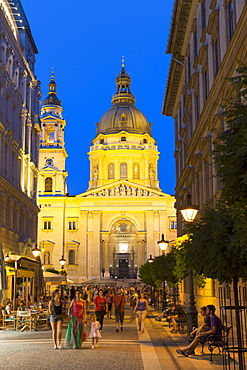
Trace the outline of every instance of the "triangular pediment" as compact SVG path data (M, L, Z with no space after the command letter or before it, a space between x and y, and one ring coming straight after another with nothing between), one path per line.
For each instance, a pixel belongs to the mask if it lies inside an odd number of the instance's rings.
M89 197L93 196L98 197L150 197L148 196L157 197L170 197L170 195L162 192L153 188L143 186L139 184L125 180L119 180L109 184L89 190L76 196L78 197Z
M45 166L39 171L42 172L40 171L45 172L51 172L58 171L58 168L54 166Z

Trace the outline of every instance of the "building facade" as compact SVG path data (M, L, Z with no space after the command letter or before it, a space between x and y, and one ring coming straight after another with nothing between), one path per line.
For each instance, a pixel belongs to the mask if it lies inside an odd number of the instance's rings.
M212 157L213 143L215 136L215 130L225 130L225 124L221 106L225 99L235 95L234 87L226 79L234 75L240 62L247 63L247 37L245 32L247 25L247 5L245 0L202 0L198 1L186 0L175 0L167 51L172 56L163 107L163 114L174 117L175 139L176 176L176 198L177 210L185 204L187 194L192 193L192 203L198 206L201 211L207 202L215 206L220 190L220 185ZM208 281L204 290L197 289L197 304L206 303L206 299L212 303L212 297L216 297L217 289L214 281ZM183 235L183 223L180 212L177 212L178 222L178 235ZM187 280L181 289L184 294L184 301L188 303L188 291Z
M37 206L38 155L40 126L39 119L39 113L40 85L36 78L34 69L35 63L35 55L38 51L31 34L30 28L19 0L12 1L2 0L0 6L0 240L5 254L14 254L24 256L30 256L30 248L37 240L37 217L39 210Z
M173 196L163 193L159 187L158 174L158 164L159 152L154 138L151 133L151 125L135 105L135 99L130 89L131 80L123 65L121 71L116 80L116 92L112 100L112 106L103 116L97 126L97 132L88 153L90 162L89 186L87 191L75 196L68 196L66 186L67 173L65 163L67 155L64 140L65 121L62 115L62 108L56 92L56 84L53 75L49 87L48 95L43 104L41 117L42 129L40 145L39 176L39 202L40 208L38 234L39 244L43 251L41 259L45 266L59 268L59 260L63 254L66 261L65 267L71 280L78 282L90 278L98 278L102 275L123 278L136 278L140 266L151 256L155 256L160 254L157 242L163 233L168 241L176 238L176 218Z

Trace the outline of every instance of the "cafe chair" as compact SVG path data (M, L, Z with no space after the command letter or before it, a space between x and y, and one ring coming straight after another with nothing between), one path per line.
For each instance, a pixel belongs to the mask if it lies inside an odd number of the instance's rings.
M16 317L11 314L7 314L6 310L4 309L2 312L3 330L12 329L16 330Z
M29 329L31 332L32 328L32 321L31 310L27 310L29 311L17 311L17 318L16 329L19 330L24 331L22 330Z
M46 329L50 329L50 322L49 317L51 316L47 313L49 312L42 312L40 313L39 314L37 320L37 326L40 327L45 326Z

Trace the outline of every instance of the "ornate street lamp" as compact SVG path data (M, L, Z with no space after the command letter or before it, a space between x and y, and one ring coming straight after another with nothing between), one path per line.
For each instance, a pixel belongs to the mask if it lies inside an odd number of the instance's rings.
M11 259L11 257L7 254L5 258L5 262L9 262Z
M198 206L192 205L191 196L191 194L187 194L187 204L182 208L180 210L185 221L188 222L193 222L199 210Z
M150 255L150 258L146 261L149 263L153 263L154 259L153 260L152 255Z
M193 327L198 327L198 313L196 309L195 300L194 290L193 277L193 273L192 269L189 269L189 289L190 293L189 308L187 313L188 321L188 333L190 334L192 330ZM200 209L196 206L192 205L191 196L191 194L187 194L187 204L182 208L180 210L185 221L188 222L193 222L199 210Z
M34 249L31 251L33 255L35 258L39 257L41 251L37 246L37 244L36 244Z
M164 235L162 232L162 237L160 241L157 242L158 246L159 244L160 250L161 250L163 255L165 255L165 252L169 244L169 242L164 239ZM164 279L163 284L163 288L162 311L164 311L167 306L166 295L166 284Z
M159 244L160 249L162 252L162 254L165 254L165 252L169 244L169 242L164 239L164 235L162 232L162 237L160 241L157 242L158 246Z
M61 264L61 269L64 269L64 267L66 260L64 259L64 255L61 256L63 257L59 260L60 266Z

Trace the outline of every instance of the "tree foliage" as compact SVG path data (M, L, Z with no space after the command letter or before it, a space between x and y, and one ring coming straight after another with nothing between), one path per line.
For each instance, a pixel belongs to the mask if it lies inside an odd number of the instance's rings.
M231 283L233 278L241 278L245 279L247 275L246 263L247 259L247 248L241 245L238 235L234 229L235 224L231 210L225 203L219 202L215 209L208 206L205 208L199 220L197 220L187 225L189 237L190 238L182 243L182 247L185 259L188 267L193 269L199 275L203 275L208 278L218 279L220 283L226 282Z
M166 281L169 286L178 285L179 279L175 272L176 263L175 250L170 250L172 251L164 255L159 256L154 259L153 263L148 262L141 266L139 272L139 276L142 282L146 284L151 285L155 287L159 287L163 281Z
M247 66L242 64L236 69L237 75L229 80L236 90L236 98L231 98L222 106L224 110L224 115L227 126L226 130L217 134L217 138L214 144L214 157L217 170L221 180L222 185L221 198L225 201L232 211L235 221L235 225L234 229L238 231L241 243L246 246L247 242L247 155L247 70Z
M146 262L143 266L142 264L139 270L139 277L142 282L147 285L154 286L152 287L156 287L158 286L156 280L155 282L154 272L153 263L150 263Z

